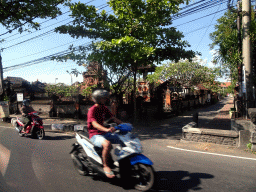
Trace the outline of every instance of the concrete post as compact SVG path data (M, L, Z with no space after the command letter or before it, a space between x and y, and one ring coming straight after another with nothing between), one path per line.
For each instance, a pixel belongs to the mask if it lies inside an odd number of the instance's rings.
M195 122L196 123L195 127L198 127L198 112L197 112L193 114L193 122Z
M0 95L3 95L4 91L3 82L3 73L2 62L1 49L0 51Z
M243 0L242 3L242 16L243 38L242 52L243 62L245 69L244 71L245 75L245 83L246 93L245 97L246 101L246 116L248 115L247 110L247 109L253 107L251 106L252 102L252 78L251 55L251 45L249 33L250 21L250 20L251 0Z

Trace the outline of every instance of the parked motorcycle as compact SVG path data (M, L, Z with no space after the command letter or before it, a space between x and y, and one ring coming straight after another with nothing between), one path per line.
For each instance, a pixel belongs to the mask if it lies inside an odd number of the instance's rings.
M29 125L27 127L25 132L24 133L23 128L25 124L23 121L23 118L19 117L17 117L16 124L16 129L19 133L19 136L24 136L31 135L33 139L34 138L40 139L40 140L44 138L45 134L43 123L42 119L37 115L39 114L35 111L28 114L32 119L32 123Z
M114 127L117 131L112 134L116 134L120 140L120 144L111 144L115 147L111 153L111 166L112 170L116 176L116 179L120 179L121 183L127 187L132 187L138 190L142 191L146 191L152 188L154 181L154 170L152 166L153 165L152 161L142 154L142 146L139 139L135 134L131 133L132 129L132 125L127 123L121 124L117 126L113 123L107 127ZM100 176L103 178L107 178L103 170L102 159L102 148L94 146L87 136L85 132L79 132L75 135L77 142L73 144L73 148L70 153L75 167L79 174L84 175L95 175Z

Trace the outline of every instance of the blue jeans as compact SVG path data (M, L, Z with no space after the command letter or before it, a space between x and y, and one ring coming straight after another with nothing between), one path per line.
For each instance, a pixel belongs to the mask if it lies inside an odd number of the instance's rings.
M93 135L95 136L91 137L90 141L97 147L100 147L101 148L104 141L106 140L110 141L113 144L121 144L121 142L116 134L110 133L106 133L102 135Z

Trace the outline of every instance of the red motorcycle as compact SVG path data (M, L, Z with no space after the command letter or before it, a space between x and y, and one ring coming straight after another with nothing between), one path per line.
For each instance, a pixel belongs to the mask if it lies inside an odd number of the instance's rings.
M23 118L17 117L16 124L16 129L19 133L19 136L24 136L31 135L32 138L43 139L45 135L45 133L42 119L39 117L37 112L35 111L28 114L31 118L32 119L32 123L29 125L27 127L25 132L24 133L23 128L25 124L23 121Z

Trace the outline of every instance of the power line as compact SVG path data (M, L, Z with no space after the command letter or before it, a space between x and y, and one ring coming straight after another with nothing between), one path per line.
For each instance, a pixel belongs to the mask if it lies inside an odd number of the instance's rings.
M80 39L77 39L77 40L64 44L63 44L59 46L55 47L42 51L32 54L25 56L24 56L17 58L5 61L6 62L16 60L22 58L29 57L30 56L39 54L47 51L61 47L66 45L71 44L75 42L80 41Z
M205 1L207 0L203 0L199 1L195 3L188 5L180 9L183 10L195 5L204 1Z
M8 47L3 48L3 49L7 49L21 44L32 40L43 36L48 35L52 33L54 33L54 29L51 30L46 32L31 38L23 41L15 44ZM72 21L69 22L65 24L68 24L72 22Z
M40 30L45 29L52 26L62 22L65 21L70 20L68 19L73 19L71 18L67 19L64 19L58 22L51 25L49 25L39 30L42 31ZM37 32L39 31L35 31L31 33L28 33L28 34L12 39L7 42L15 41L13 40L19 39L26 36L31 35L33 33ZM6 37L5 39L7 39Z
M7 49L21 44L32 40L38 38L39 38L43 36L51 34L49 33L54 33L54 29L51 30L44 33L31 38L15 44L8 47L3 48L3 49ZM107 5L103 7L100 6L106 5L105 4L98 6L102 8L97 9L99 10L104 8L108 6L109 5ZM72 22L72 21L69 22L65 24L66 25Z
M63 56L67 54L73 52L69 50L65 50L51 55L50 55L37 59L27 62L19 64L18 64L11 66L3 68L3 71L7 71L14 70L21 67L25 67L41 63L42 62L44 62L51 59L52 57L56 57ZM88 43L74 47L77 48L81 46L84 46L89 44L89 41Z
M208 32L209 27L209 25L205 32L201 39L201 40L197 46L196 49L197 50L203 39L206 34L207 30ZM211 24L217 13L216 11L215 14L213 18L212 19L210 24ZM219 7L220 9L220 6Z
M49 58L49 57L58 56L62 56L66 54L71 52L69 51L68 53L67 49L66 51L64 51L57 53L54 55L52 55L41 58L31 61L16 65L5 68L3 69L7 70L10 69L8 70L13 70L15 68L23 66L28 66L33 65L33 63L30 62L35 62L34 64L37 64L43 62L50 59ZM201 27L200 29L194 30L196 31L202 29ZM207 26L208 27L211 25ZM105 7L107 7L106 5ZM197 18L196 20L198 20ZM191 20L190 22L192 22ZM204 26L203 28L205 28Z
M60 47L64 46L68 44L70 44L81 40L79 39L76 40L65 44L62 44L62 45L52 48L39 52L25 56L24 56L17 58L6 61L4 62L6 62L19 59L22 58L34 55L39 54L43 52L47 51ZM110 12L109 10L108 12Z
M42 24L50 21L57 18L58 17L62 16L68 13L69 12L71 11L68 11L60 15L55 18L52 18L41 23ZM47 27L40 28L40 30L47 28L58 23L62 22L62 21L66 21L68 19L65 19L63 20L59 22L55 23L51 25L45 26ZM36 31L32 32L28 34L24 35L20 37L17 37L20 38L28 35L32 35L31 34L39 31ZM5 38L6 39L7 39L13 36L19 35L20 34L19 32L15 34ZM91 3L92 2L96 0L92 0L86 3L85 4ZM107 4L105 3L99 6L99 7ZM16 40L14 39L18 39L16 38L11 40L11 41ZM70 17L69 19L71 19Z
M35 16L35 17L28 20L22 24L18 25L19 26L14 27L14 29L9 30L6 32L2 34L0 34L0 36L2 36L6 34L10 33L15 30L22 26L23 26L29 22L33 21L35 18L39 17L39 15ZM58 6L59 4L60 3L56 3L55 6Z
M53 30L48 31L40 35L38 35L34 37L23 41L18 43L5 48L3 49L7 49L21 44L37 38L47 35L49 35L49 33L53 33L54 32L54 28ZM97 7L105 6L101 8L100 9L107 7L109 5L103 6L106 4L103 4ZM56 23L56 24L61 22L65 20L63 20L61 21ZM184 12L183 14L189 14L185 12ZM95 0L93 0L89 2L86 3L89 3L93 1ZM184 7L183 9L187 7L190 7L188 6ZM67 23L65 24L71 23L71 21ZM10 41L16 40L14 39ZM190 13L191 13L191 12L189 9ZM191 6L194 4L190 5ZM182 17L181 15L180 18ZM207 3L209 3L208 1ZM197 4L196 2L195 4ZM178 19L177 17L176 19ZM29 35L28 33L27 35Z
M20 33L18 32L14 34L3 39L5 39L5 40L17 35L20 35ZM39 31L35 31L30 33L29 33L20 37L17 37L19 38L24 37L28 35L32 35L31 34ZM41 23L41 24L45 23L54 19L55 19L57 18L52 18L48 20ZM58 17L62 16L69 12L68 10L67 12L66 12L61 15L57 16ZM16 38L14 39L13 39L9 41L8 42L12 41L16 39L18 38ZM46 27L43 28L46 28L50 26L52 25L50 25ZM30 29L33 27L29 28ZM58 21L57 23L59 23ZM39 30L41 30L40 28Z
M192 33L193 33L200 30L208 27L211 26L215 25L216 24L212 24L205 26L197 29L189 32L187 33L184 34L186 35Z
M174 27L177 27L185 24L190 23L197 20L207 17L220 12L227 10L227 8L225 9L223 9L219 11L212 13L202 17L189 21L185 23L180 24Z
M68 10L67 12L66 12L62 14L57 16L57 17L53 18L52 18L41 23L42 24L57 18L58 17L61 16L69 12ZM1 36L5 34L10 33L14 30L15 30L19 27L25 25L26 23L23 24L11 30L7 31L7 32L0 35ZM21 34L19 32L6 38L5 39L9 38L16 35ZM85 3L86 4L90 3L96 0L92 0ZM29 20L31 21L34 19ZM33 27L29 28L30 29Z
M227 2L229 0L221 0L219 1L216 2L218 3L214 2L207 2L201 5L199 5L196 7L184 12L180 13L177 14L173 16L173 20L179 19L186 16L190 15L199 11L201 11L209 9L214 7L220 4L220 6L223 2ZM205 5L202 7L200 6Z

